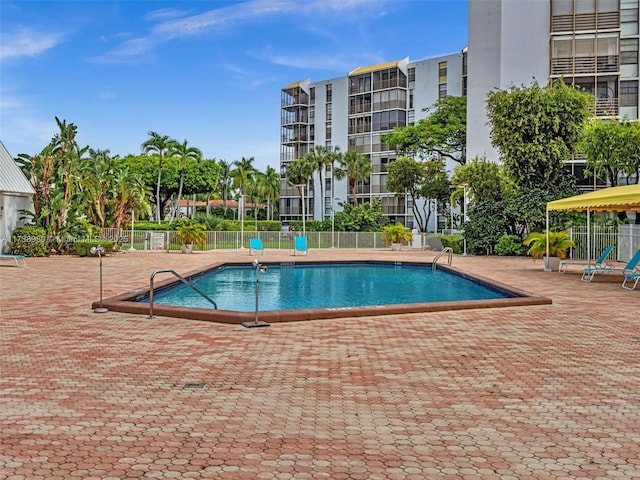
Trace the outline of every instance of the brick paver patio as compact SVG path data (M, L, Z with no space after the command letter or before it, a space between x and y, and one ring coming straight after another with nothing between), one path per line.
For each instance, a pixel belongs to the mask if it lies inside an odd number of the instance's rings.
M640 291L623 291L620 275L597 278L592 284L581 283L577 268L568 275L543 272L541 261L455 256L453 266L554 299L552 305L282 323L250 330L241 326L109 312L97 315L89 307L98 297L98 259L59 257L27 260L27 269L0 266L0 479L228 478L233 479L640 479ZM151 271L167 267L182 272L222 260L252 259L247 251L192 254L127 253L104 258L104 297L147 285ZM434 252L344 251L310 251L313 258L412 260L432 256ZM292 260L291 251L266 251L265 261Z

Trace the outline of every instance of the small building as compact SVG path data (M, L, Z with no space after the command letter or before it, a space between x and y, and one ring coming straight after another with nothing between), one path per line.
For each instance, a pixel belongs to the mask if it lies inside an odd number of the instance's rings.
M32 210L33 206L32 200L32 196L35 192L32 186L19 167L2 142L0 140L0 253L6 249L12 233L15 228L25 223L21 218L23 217L19 210Z

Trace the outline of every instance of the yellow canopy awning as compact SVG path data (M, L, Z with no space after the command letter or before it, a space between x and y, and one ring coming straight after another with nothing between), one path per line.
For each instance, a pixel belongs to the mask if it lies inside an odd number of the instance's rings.
M546 203L548 211L561 210L571 210L582 211L586 210L595 211L640 211L640 184L630 185L607 188L579 195Z

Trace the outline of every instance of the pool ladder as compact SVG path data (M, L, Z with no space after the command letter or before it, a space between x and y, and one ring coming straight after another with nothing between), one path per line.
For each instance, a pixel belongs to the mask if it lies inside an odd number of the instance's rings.
M183 277L172 269L165 269L153 271L150 277L149 304L149 319L154 319L153 310L154 279L157 274L162 273L171 273L177 278L184 284L192 289L197 293L214 305L214 308L217 309L217 303L213 300L203 292L193 285L193 283Z
M444 249L435 256L432 262L432 270L435 271L438 260L446 254L448 254L447 260L447 264L450 266L452 262L453 251L451 247L445 247Z

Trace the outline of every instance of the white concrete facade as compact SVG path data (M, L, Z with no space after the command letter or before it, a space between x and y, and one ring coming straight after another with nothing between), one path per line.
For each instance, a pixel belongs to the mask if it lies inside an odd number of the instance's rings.
M399 108L406 113L406 124L416 122L430 114L422 110L434 105L440 96L447 95L458 96L462 95L462 82L463 54L462 52L411 62L407 59L371 67L364 67L365 71L376 72L379 66L381 71L393 64L407 76L406 87L399 90L406 90L406 103ZM348 151L349 139L350 75L316 82L297 82L285 88L301 88L310 96L309 111L309 124L314 132L309 140L309 149L314 146L339 147L343 153ZM369 191L359 194L359 198L370 201L375 198L386 199L389 210L404 208L404 213L400 213L393 219L401 219L405 224L414 225L414 220L406 200L402 200L403 205L393 205L397 200L395 194L386 191L386 162L395 160L395 152L376 151L377 136L391 131L379 131L374 128L369 132L372 149L361 152L371 157L375 172L370 176ZM330 206L332 193L329 189L325 189L325 198L320 198L320 181L317 171L314 175L313 196L307 200L312 205L313 219L329 218L331 214ZM336 211L340 210L339 203L348 201L350 194L347 178L335 182L333 195ZM292 207L289 214L286 209L287 195L292 205L299 194L286 187L281 192L281 198L286 198L281 204L281 218L292 220L301 209ZM290 159L284 156L281 160L281 172ZM283 145L290 142L290 136L286 132L283 136ZM428 229L435 230L435 219L432 218ZM323 174L324 183L332 186L332 182L327 182L327 174ZM327 99L328 88L331 92L331 100ZM452 165L447 164L447 170L452 171ZM441 66L446 73L442 76ZM329 130L332 138L327 138Z
M487 94L494 89L504 89L512 86L531 85L535 80L540 84L546 84L549 77L549 41L550 5L548 1L538 0L469 0L468 51L467 128L467 159L483 156L492 161L498 161L500 155L491 144L490 131L486 114L486 104Z

